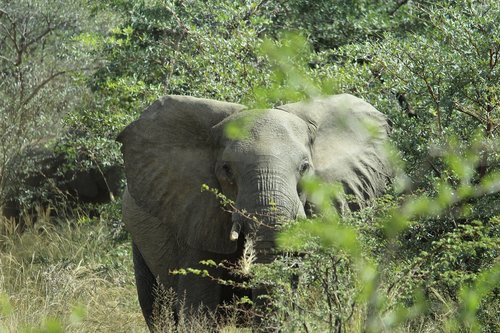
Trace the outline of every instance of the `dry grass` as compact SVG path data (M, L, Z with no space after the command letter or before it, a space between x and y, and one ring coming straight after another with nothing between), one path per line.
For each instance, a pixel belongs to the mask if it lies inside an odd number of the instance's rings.
M148 332L137 300L129 242L119 242L112 239L111 232L105 223L94 222L79 223L72 221L52 220L48 214L40 214L36 223L28 221L26 230L20 233L12 222L0 218L0 332ZM281 305L271 324L284 331L327 331L331 328L324 325L328 310L322 302L326 290L310 287L300 293L284 288L276 299ZM155 307L155 332L250 332L250 328L240 328L242 314L237 305L228 308L228 314L223 321L218 317L184 311L179 314L179 325L174 324L172 308L174 297L170 291L157 290L161 300ZM456 303L436 292L431 316L418 317L400 326L396 330L380 327L380 331L415 332L437 332L443 330L450 318L456 315ZM361 304L356 304L355 311L345 323L345 332L358 332L363 330L367 309ZM244 273L248 273L254 261L255 254L249 244L238 267ZM389 304L395 304L397 296L391 293L387 295ZM388 319L381 316L380 323Z
M82 224L72 221L52 220L49 215L42 212L35 221L28 219L25 223L28 228L21 233L13 222L0 217L0 332L107 332L149 332L141 313L137 298L129 243L114 242L105 223L89 222ZM204 313L195 313L181 312L178 326L174 322L171 307L174 302L173 295L165 290L158 291L161 300L155 308L155 332L248 332L248 329L237 328L235 316L229 317L222 322L214 316L208 316Z
M205 311L200 310L195 311L185 308L182 301L180 302L177 323L174 318L174 307L176 303L177 296L173 290L160 287L156 291L156 296L155 303L153 307L153 331L156 333L180 333L203 332L221 332L225 333L248 332L252 332L251 328L241 327L241 313L238 309L237 304L229 304L224 307L224 319L219 315Z
M60 325L60 329L65 332L147 332L137 300L128 244L118 244L112 241L103 225L95 224L80 225L66 221L57 221L59 225L55 226L48 216L40 216L37 222L22 233L15 230L12 223L4 219L0 221L0 293L3 297L3 309L0 309L0 332L10 332L29 331L33 329ZM57 324L51 323L51 318L57 318Z

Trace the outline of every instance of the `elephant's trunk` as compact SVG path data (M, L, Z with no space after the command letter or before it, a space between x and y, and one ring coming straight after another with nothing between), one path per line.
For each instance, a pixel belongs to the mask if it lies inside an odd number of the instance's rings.
M295 181L283 176L278 172L265 168L246 178L245 186L238 192L237 205L238 211L233 213L233 227L230 236L232 240L236 240L242 233L247 237L251 237L255 239L255 248L257 252L258 262L267 262L272 261L274 257L272 253L275 246L275 235L277 230L283 223L300 217L305 216L304 209L297 192Z

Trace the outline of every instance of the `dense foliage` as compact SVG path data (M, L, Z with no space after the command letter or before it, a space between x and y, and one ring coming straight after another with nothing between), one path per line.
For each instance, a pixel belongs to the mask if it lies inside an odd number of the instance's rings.
M3 1L0 7L0 206L15 196L28 206L51 197L50 191L63 177L47 177L47 184L34 189L13 181L34 174L44 174L32 157L42 148L65 158L57 172L74 177L68 170L105 170L122 164L115 137L147 104L164 94L190 95L266 107L319 95L346 92L365 98L389 118L396 175L388 194L363 211L342 218L326 204L324 217L289 227L279 239L283 247L305 256L286 256L269 266L254 268L253 283L271 286L272 310L260 324L289 331L481 331L498 332L500 215L499 96L500 4L495 0L383 1L311 1L307 0L275 1L257 0L235 1L133 0ZM105 218L76 218L83 224L103 223L119 237L109 237L112 244L121 244L118 201L94 210ZM0 292L10 295L14 290L0 278ZM333 189L322 189L324 202L330 202ZM0 251L16 247L0 239ZM292 287L289 280L298 277L298 283ZM319 188L311 179L311 192ZM0 230L7 234L6 224Z

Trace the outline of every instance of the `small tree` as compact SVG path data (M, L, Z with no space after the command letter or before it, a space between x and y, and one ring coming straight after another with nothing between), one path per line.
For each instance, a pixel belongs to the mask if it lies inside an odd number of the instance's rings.
M38 1L18 0L14 1L6 0L0 6L0 207L5 199L5 193L15 177L15 173L22 169L26 158L20 158L21 154L26 148L46 144L60 131L62 117L69 110L77 105L85 92L84 82L80 79L82 73L95 66L95 58L89 51L84 39L92 21L92 29L100 29L99 18L91 15L90 10L92 3L84 0L60 1L42 0Z

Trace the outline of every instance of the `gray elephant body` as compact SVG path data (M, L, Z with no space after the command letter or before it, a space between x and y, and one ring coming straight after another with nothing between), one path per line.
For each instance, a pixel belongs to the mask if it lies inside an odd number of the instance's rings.
M34 146L24 151L7 166L9 176L7 178L8 185L5 192L5 201L2 206L2 215L8 218L16 220L23 228L23 214L27 213L35 218L37 207L55 207L57 211L67 207L74 208L77 204L86 203L100 204L110 202L113 197L121 194L121 184L123 177L123 170L121 166L113 165L99 169L94 167L83 170L77 170L66 167L72 162L65 153L56 153L54 148L48 148L41 146ZM30 195L25 194L22 201L23 192Z
M390 173L383 146L387 136L387 124L384 116L369 104L353 96L344 94L321 98L306 102L290 104L268 110L247 110L241 105L183 96L166 96L151 105L140 118L125 129L117 139L122 143L128 187L123 200L123 217L126 227L131 233L134 245L134 260L139 298L146 319L150 325L154 290L157 281L174 290L180 298L185 297L185 306L197 308L202 305L212 310L231 297L231 291L207 278L191 275L172 275L171 271L180 268L200 268L200 261L205 259L236 261L241 253L244 237L255 237L258 261L265 262L263 253L273 245L276 226L280 221L306 217L307 195L300 190L302 177L313 174L326 183L339 182L355 197L354 206L359 207L382 192ZM235 202L238 212L229 213L223 210L212 193L201 191L202 183L217 189ZM224 134L228 124L244 124L246 134L240 139L230 139ZM218 277L226 273L213 268L209 274ZM259 223L249 217L241 211L258 217ZM341 207L347 207L347 203L340 202Z

